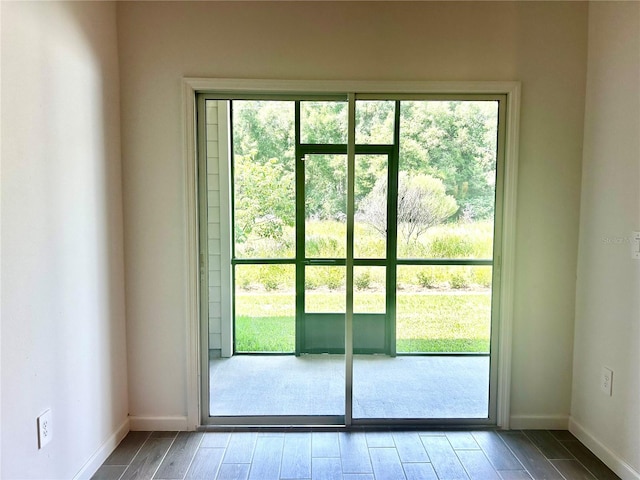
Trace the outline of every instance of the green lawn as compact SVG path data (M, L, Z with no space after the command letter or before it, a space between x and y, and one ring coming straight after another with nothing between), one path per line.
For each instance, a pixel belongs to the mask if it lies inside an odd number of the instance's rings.
M470 292L397 293L397 351L402 353L417 352L489 352L490 296L488 292ZM236 294L236 350L243 352L293 352L295 343L294 293L247 293ZM321 292L315 291L307 293L307 310L322 311L344 311L343 294L327 291ZM356 312L376 312L379 305L384 304L381 292L357 292Z

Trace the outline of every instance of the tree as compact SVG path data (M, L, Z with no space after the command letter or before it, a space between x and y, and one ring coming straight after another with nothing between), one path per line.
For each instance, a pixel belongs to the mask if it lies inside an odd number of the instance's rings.
M493 214L494 198L494 184L496 167L497 123L497 103L488 101L403 101L401 108L401 140L400 163L401 169L413 173L424 173L442 180L446 188L446 193L453 196L459 205L458 215L464 214L472 220L486 218Z
M235 155L234 168L235 234L239 244L253 232L260 238L271 238L277 240L282 238L283 226L294 226L295 220L294 174L285 170L280 162L276 159L272 159L264 164L257 162L250 156Z
M400 230L404 235L406 243L410 243L412 236L416 239L429 228L443 222L457 212L458 206L454 197L446 194L445 186L441 180L428 175L420 175L410 176L404 173L400 173L398 188L398 224Z
M431 176L422 174L411 176L403 172L399 175L398 194L397 219L399 230L403 235L407 244L416 239L430 227L441 223L458 211L457 203L453 197L446 194L445 187L442 181ZM386 237L387 229L387 178L379 178L369 195L362 201L358 214L359 220L369 224L382 235Z

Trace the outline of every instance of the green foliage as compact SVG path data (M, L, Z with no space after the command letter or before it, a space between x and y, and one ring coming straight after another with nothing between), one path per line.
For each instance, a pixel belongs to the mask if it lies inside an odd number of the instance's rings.
M437 279L433 269L429 268L427 269L421 270L417 272L416 277L418 285L424 288L434 288L437 284Z
M489 221L470 224L448 224L434 227L408 246L403 242L398 244L398 258L467 258L484 259L492 257L492 227ZM236 267L236 285L243 290L261 289L280 290L293 288L295 283L293 265L256 265ZM306 243L307 256L318 258L339 258L345 256L345 226L343 222L329 221L307 221L308 236ZM421 267L405 276L405 268L398 268L398 280L402 289L418 286L425 288L440 288L451 283L449 277L463 267ZM355 234L356 241L355 250L357 258L385 258L385 242L374 229L367 225L356 223ZM344 283L344 267L323 267L334 269L327 272L316 266L307 268L305 282L308 289L328 288L332 289L341 288ZM267 239L253 245L252 250L244 250L256 258L274 258L286 256L293 257L294 253L292 244L286 251L281 249L280 244ZM491 286L491 267L473 267L467 275L462 287L487 288ZM372 284L384 285L384 268L357 267L355 282L361 273L365 279L367 273Z
M291 353L295 351L295 316L268 316L260 317L236 316L235 321L235 335L236 351L241 352L270 352Z
M235 203L234 230L236 245L242 245L238 252L241 256L259 243L263 239L269 239L276 242L277 248L281 248L292 239L284 238L285 226L293 226L295 222L295 200L294 177L293 172L287 172L276 159L271 159L264 163L259 163L249 156L237 155L234 160L234 199Z
M466 272L462 272L458 271L451 274L450 279L449 277L449 282L452 288L457 289L461 289L469 287L470 284L468 276Z
M473 269L471 273L471 283L472 283L484 288L490 288L492 284L492 268L488 266L480 266Z
M429 244L431 255L435 258L459 258L472 257L474 248L473 240L464 237L454 233L446 233L434 237Z
M401 106L401 125L400 166L403 171L424 173L440 179L445 183L447 193L455 198L459 208L456 216L466 215L468 220L486 219L493 213L493 186L495 181L497 134L497 102L467 101L402 101Z
M452 218L468 221L490 218L493 213L497 134L497 103L486 101L401 101L400 168L411 178L424 175L442 181L446 195L453 197L458 208ZM236 214L235 237L237 242L253 242L258 238L284 239L285 227L293 225L295 152L294 101L232 101ZM305 168L306 186L306 217L324 220L343 218L345 214L346 163L344 155L309 155ZM347 103L329 102L301 102L301 130L303 143L346 144ZM395 101L358 101L356 108L356 139L359 144L390 144L392 140ZM356 160L355 199L357 205L372 192L379 178L386 178L386 156L358 155ZM411 228L414 223L410 215L404 225Z
M266 291L273 291L281 287L286 280L286 267L283 265L263 265L258 267L258 279Z
M444 185L441 180L425 174L420 174L412 176L402 172L399 177L398 192L397 220L400 232L402 232L407 244L417 240L426 230L433 226L441 223L455 213L457 209L457 205L453 197L446 194ZM360 204L358 211L358 219L370 225L384 237L387 231L387 181L386 177L380 177L373 188Z
M489 352L491 297L485 293L459 295L451 294L415 295L410 293L398 295L397 320L397 352ZM236 296L236 310L235 325L237 350L245 352L293 352L295 347L295 299L292 294L276 293L263 294L245 293ZM384 301L384 293L367 291L358 294L364 311L369 311L367 305L375 306ZM314 303L321 305L333 305L335 293L316 292Z
M369 288L371 284L371 276L368 271L364 271L364 272L354 277L354 284L357 290L362 291L360 290L365 290Z

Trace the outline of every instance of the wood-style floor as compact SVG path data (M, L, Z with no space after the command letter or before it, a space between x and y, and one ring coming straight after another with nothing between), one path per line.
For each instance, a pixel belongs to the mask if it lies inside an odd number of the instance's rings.
M289 479L312 480L515 480L519 479L570 480L607 480L619 478L572 435L566 431L373 431L355 430L347 432L309 431L282 432L265 430L257 432L130 432L95 474L94 479L126 480L135 479L241 479L272 480Z

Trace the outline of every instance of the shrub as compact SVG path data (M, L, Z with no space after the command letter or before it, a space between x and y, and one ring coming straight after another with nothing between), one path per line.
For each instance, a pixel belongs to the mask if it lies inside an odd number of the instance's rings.
M344 272L342 268L333 268L329 267L331 268L326 269L324 276L324 284L330 289L335 290L341 288L344 284Z
M361 274L357 275L354 279L354 283L357 290L364 290L369 288L371 283L371 277L370 272L366 271Z
M416 278L419 285L424 288L434 288L437 284L437 280L435 274L430 268L429 270L421 270L416 274Z
M277 289L284 280L284 273L282 267L279 265L263 265L258 272L258 280L262 285L266 291L270 292Z
M460 289L469 287L469 281L468 276L463 273L455 272L451 274L449 281L451 287L455 289Z

